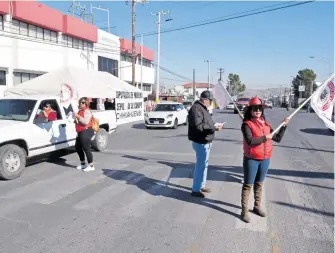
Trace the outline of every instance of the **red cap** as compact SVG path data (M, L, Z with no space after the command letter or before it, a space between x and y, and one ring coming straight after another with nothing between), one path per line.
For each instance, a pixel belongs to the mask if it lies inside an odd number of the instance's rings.
M247 105L252 106L263 105L262 100L257 97L254 97L249 100L249 104Z

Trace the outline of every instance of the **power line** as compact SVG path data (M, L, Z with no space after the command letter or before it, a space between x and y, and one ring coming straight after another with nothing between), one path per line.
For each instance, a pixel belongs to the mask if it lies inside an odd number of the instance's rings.
M188 81L192 81L192 79L185 77L166 68L162 66L160 66L160 69L166 72L176 76L182 79L184 79ZM156 63L153 63L154 66L157 66Z
M170 78L160 77L160 79L174 81L178 82L182 82L185 83L185 80L172 79Z
M176 27L171 29L175 29L183 27L192 25L201 24L205 22L213 21L234 16L241 14L249 13L252 12L269 8L294 2L297 2L295 1L290 1L282 3L267 6L250 10L236 13L223 16L209 19L204 20L190 23ZM151 31L151 32L144 33L146 34L152 33L155 31ZM166 29L164 30L168 30L170 29Z
M312 0L310 1L300 2L295 4L279 7L266 10L262 11L259 11L248 14L239 15L240 14L240 13L229 15L227 15L235 17L226 18L227 16L223 16L225 17L218 18L218 20L208 21L203 21L203 23L197 24L192 25L192 24L177 28L169 29L164 30L159 33L166 33L183 30L211 24L237 19L260 14L274 11L293 7L309 3L315 2L317 0ZM142 35L145 36L151 36L157 34L157 32L149 32L145 34ZM255 10L259 10L260 9L255 9ZM263 8L265 7L261 8L261 9L265 9ZM237 15L239 16L235 16L233 15ZM249 12L251 11L246 11Z

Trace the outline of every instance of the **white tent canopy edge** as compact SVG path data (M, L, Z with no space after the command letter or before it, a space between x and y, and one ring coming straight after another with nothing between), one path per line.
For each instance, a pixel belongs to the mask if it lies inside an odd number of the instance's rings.
M116 92L142 92L141 90L133 86L109 73L105 72L82 69L70 67L63 67L63 68L50 72L36 78L9 88L5 93L5 96L19 96L40 95L42 94L48 96L60 96L62 84L69 84L74 91L80 97L105 98L116 98Z

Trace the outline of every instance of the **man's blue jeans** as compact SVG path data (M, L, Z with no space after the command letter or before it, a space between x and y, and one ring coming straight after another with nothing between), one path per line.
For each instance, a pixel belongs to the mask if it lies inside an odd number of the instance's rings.
M200 192L200 189L205 187L207 178L208 163L210 151L212 144L212 143L205 144L201 144L193 142L192 141L192 146L196 153L196 162L194 171L192 191L196 192Z

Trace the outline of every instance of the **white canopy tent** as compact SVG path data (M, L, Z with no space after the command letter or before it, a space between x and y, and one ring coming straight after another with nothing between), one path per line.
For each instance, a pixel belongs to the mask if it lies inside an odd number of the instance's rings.
M116 77L109 73L69 67L65 67L55 71L47 73L34 79L33 79L10 88L5 92L5 96L19 96L38 95L43 94L49 96L60 96L62 83L69 84L76 92L79 97L106 98L106 97L115 98L118 91L131 92L142 92L141 90Z

